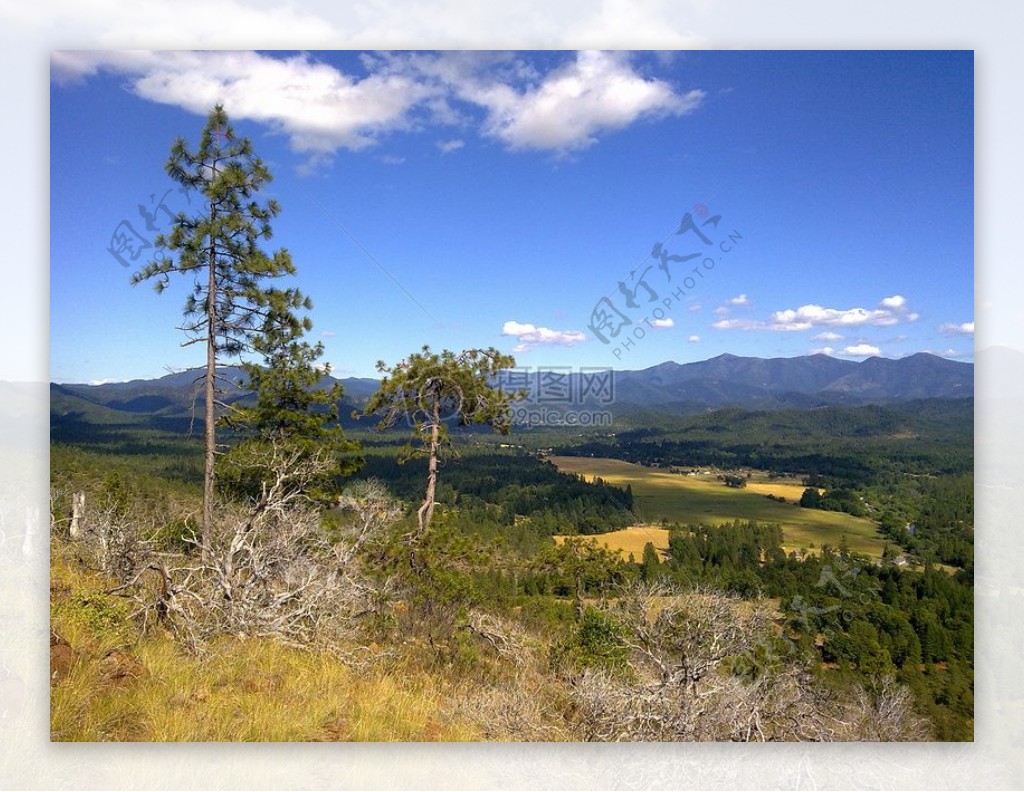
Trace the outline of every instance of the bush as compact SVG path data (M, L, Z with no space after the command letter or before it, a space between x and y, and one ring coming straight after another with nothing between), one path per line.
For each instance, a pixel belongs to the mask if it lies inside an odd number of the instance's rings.
M108 648L130 645L137 637L130 619L133 605L130 601L100 592L84 590L54 604L52 610L53 620L64 633L81 636L93 644Z
M153 533L153 541L156 549L163 552L189 554L195 550L199 529L191 517L176 517L163 524Z
M568 639L552 646L552 665L556 668L570 673L589 668L612 672L621 672L626 669L629 651L625 643L623 629L609 614L592 608L586 608L573 633Z

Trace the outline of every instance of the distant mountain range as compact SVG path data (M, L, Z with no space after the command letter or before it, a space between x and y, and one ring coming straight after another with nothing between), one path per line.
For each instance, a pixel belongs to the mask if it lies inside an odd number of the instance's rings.
M150 425L173 430L181 429L194 419L201 422L203 413L203 369L197 368L170 374L156 379L96 384L50 384L50 403L51 423L81 422L107 424L134 417L147 419ZM316 387L325 388L339 382L344 386L344 397L339 409L343 424L352 425L351 412L377 391L378 381L373 379L351 378L340 380L325 375ZM223 367L218 370L224 392L218 398L228 404L246 400L251 394L245 387L246 379L243 369L236 367Z
M680 413L727 407L754 409L809 408L830 405L854 405L895 402L931 398L968 398L974 395L974 364L949 360L922 352L901 359L869 358L861 362L841 360L824 355L766 359L725 354L705 361L682 364L667 362L643 370L615 371L613 400L586 399L586 406L602 406L617 415L650 410L664 410ZM96 385L80 384L51 384L51 414L58 416L74 414L86 420L105 422L115 420L117 414L133 413L174 419L193 414L193 404L201 402L200 370L195 369L154 379ZM348 415L375 392L378 382L370 378L323 378L319 388L338 382L344 387L343 418L349 423ZM226 396L228 401L246 398L243 372L236 368L224 368L219 373L240 385L237 393ZM581 394L581 373L573 373L569 382L573 394ZM575 406L565 402L548 405L554 410Z
M807 408L828 405L853 405L913 400L925 398L968 398L974 395L974 364L952 361L926 353L918 353L901 359L871 358L858 362L837 359L823 354L790 358L765 359L724 354L709 360L685 364L667 362L644 370L618 372L616 378L616 404L645 408L671 406L676 409L736 406L752 409Z

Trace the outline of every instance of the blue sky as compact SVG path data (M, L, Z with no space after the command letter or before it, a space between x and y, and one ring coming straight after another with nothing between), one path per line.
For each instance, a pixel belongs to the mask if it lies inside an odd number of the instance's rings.
M51 379L71 383L149 377L202 363L201 349L181 346L180 315L188 284L180 278L162 296L128 281L151 252L109 251L115 233L151 241L143 208L156 229L166 228L166 213L189 207L162 170L174 137L196 142L206 110L219 99L275 175L269 191L283 206L268 247L288 247L299 270L297 284L314 299L313 328L338 376L372 376L376 359L395 362L424 344L455 349L493 345L515 354L520 366L643 368L669 359L683 362L721 355L794 356L819 351L856 360L875 353L892 358L925 350L968 361L973 358L973 58L970 52L685 52L661 53L255 53L55 53L51 60ZM650 253L659 241L668 255L696 259L666 262L672 281ZM688 212L709 244L692 231L674 234Z

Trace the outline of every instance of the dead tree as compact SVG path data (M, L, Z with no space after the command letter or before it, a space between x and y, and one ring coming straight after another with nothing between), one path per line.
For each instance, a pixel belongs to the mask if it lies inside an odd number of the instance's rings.
M69 531L70 538L73 540L78 540L82 537L83 529L85 506L85 492L75 492L72 496L72 510Z

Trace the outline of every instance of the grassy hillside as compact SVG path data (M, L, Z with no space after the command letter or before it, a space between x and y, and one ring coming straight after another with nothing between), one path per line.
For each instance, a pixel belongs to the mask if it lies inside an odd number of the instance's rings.
M51 696L51 739L61 741L455 741L480 739L480 731L472 723L443 712L444 699L457 695L457 681L404 663L375 662L373 649L362 648L361 664L346 663L334 653L302 650L267 638L220 637L198 655L186 651L170 636L158 631L144 636L128 618L129 602L107 593L113 582L78 565L68 546L55 543L51 572L51 630L58 636L57 651L51 646L51 671L56 675Z

